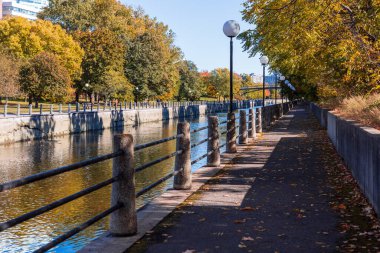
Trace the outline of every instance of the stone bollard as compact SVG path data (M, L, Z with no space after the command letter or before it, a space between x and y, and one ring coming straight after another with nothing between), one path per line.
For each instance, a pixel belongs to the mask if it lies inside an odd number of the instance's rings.
M173 185L174 189L181 190L191 189L192 180L191 177L191 164L190 155L191 151L190 142L190 124L187 122L181 122L177 124L177 135L181 135L177 137L176 146L176 151L183 151L175 157L175 166L174 170L175 172Z
M111 207L120 203L124 206L110 214L110 233L114 236L129 236L137 233L137 224L135 188L134 150L133 137L131 134L114 135L113 151L116 152L122 150L123 154L117 157L113 158L113 166L112 164L113 177L118 177L117 181L112 184Z
M246 117L246 112L245 110L241 110L240 113L240 119L239 136L239 144L247 144L248 142L247 122Z
M219 139L218 120L218 116L209 116L208 119L208 139L209 137L207 148L207 152L209 152L214 151L208 156L207 157L207 166L214 167L218 167L220 164L220 158Z
M53 105L50 105L50 115L54 114L53 113Z
M29 104L28 108L29 106L29 115L32 115L32 104Z
M258 121L257 131L258 133L262 133L263 131L263 120L262 116L263 118L262 108L258 108L258 113L257 117Z
M226 141L227 143L226 148L226 153L235 153L237 152L236 143L236 135L235 118L235 114L232 112L227 114L227 120L228 118L227 127L227 136Z
M17 104L17 116L20 116L20 104Z
M40 104L40 115L44 114L43 113L43 106L44 105Z
M59 104L59 113L62 113L62 104Z
M248 137L250 138L257 139L256 128L256 108L254 108L249 110L249 124Z

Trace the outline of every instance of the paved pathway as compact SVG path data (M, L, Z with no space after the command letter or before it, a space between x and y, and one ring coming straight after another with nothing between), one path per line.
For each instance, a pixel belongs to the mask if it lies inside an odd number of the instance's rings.
M269 134L265 134L258 141L238 148L239 155L234 159L233 163L211 180L196 193L131 248L127 252L177 253L224 252L333 252L337 249L335 243L343 236L337 229L339 218L337 214L330 206L333 196L332 189L326 182L326 172L323 168L327 165L320 136L322 131L314 118L302 107L298 107L275 124Z

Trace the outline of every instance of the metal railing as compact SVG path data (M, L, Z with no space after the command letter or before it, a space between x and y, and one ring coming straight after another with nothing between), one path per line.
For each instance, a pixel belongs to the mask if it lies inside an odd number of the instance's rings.
M19 224L36 217L61 206L112 184L111 207L48 243L34 252L44 252L54 247L100 220L111 214L110 231L112 235L121 236L134 235L137 231L137 220L136 199L166 181L174 177L173 188L178 190L189 189L191 185L191 166L206 158L207 158L207 166L220 166L220 148L226 146L226 153L236 153L236 138L240 139L239 144L248 144L248 137L256 138L256 131L262 131L262 117L267 114L262 113L262 108L249 110L247 130L247 116L245 110L241 110L239 118L233 113L229 113L226 120L219 123L218 116L209 116L207 126L190 131L190 126L188 122L180 122L177 126L177 135L143 144L134 145L132 134L114 135L113 152L108 154L92 158L72 164L60 167L12 181L0 184L0 192L6 191L77 169L111 159L113 159L112 168L112 177L109 179L22 215L7 221L0 223L0 232L4 231ZM135 193L135 174L175 156L174 170L150 185ZM165 143L176 140L176 151L137 167L134 166L134 152ZM203 144L207 142L207 152L201 156L191 161L191 149ZM198 132L208 130L208 137L192 144L190 142L191 134ZM283 112L287 112L290 106L275 105L282 108L274 110L278 112L277 117L281 117ZM220 135L227 134L225 143L220 146ZM219 126L227 124L227 130L219 134ZM235 119L240 119L239 126L235 125ZM236 134L236 129L239 129L239 135ZM266 106L263 110L268 110Z
M137 110L161 108L175 108L199 105L206 105L210 107L210 112L216 112L218 106L228 108L228 101L221 102L213 101L186 101L182 102L170 101L161 102L155 101L150 101L148 102L124 102L114 103L110 102L100 103L90 103L90 102L62 104L40 104L37 109L31 105L33 104L11 103L5 103L2 107L2 112L0 115L7 117L8 116L19 116L42 115L64 114L77 113L102 112L107 111L116 111ZM248 104L255 103L252 101L244 100L242 101L234 101L235 107L238 109Z

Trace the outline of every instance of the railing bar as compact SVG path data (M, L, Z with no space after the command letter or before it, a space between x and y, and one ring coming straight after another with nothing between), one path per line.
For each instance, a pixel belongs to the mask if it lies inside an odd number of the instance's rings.
M157 159L153 161L147 163L136 168L135 167L135 172L139 172L154 165L171 158L181 153L182 151L180 150L175 152L174 152L168 155Z
M49 211L81 197L100 189L110 184L111 184L117 180L117 177L115 177L110 179L90 187L85 189L81 191L51 203L47 205L13 219L10 220L6 222L0 223L0 232L1 232L12 227L17 225L23 222L33 218Z
M191 148L193 148L202 144L206 142L211 139L210 137L205 139L204 139L197 143L191 145Z
M202 131L208 129L208 126L204 126L206 127L203 127L190 131L190 133L194 133Z
M191 160L191 165L192 165L200 161L210 155L214 152L216 151L214 150L212 150L210 151L196 159L192 161Z
M225 124L229 122L228 120L224 121L223 121L218 124L220 125Z
M154 183L144 188L136 194L136 198L137 198L144 194L155 187L167 180L174 176L175 172L172 172L170 173L164 177L163 177Z
M49 243L40 248L35 251L34 252L34 253L38 253L45 252L71 237L84 230L93 224L100 220L104 218L113 212L121 208L122 204L119 203L110 208L103 212L97 215L83 223L79 226L58 237Z
M151 142L143 144L137 145L135 146L134 151L137 151L150 147L160 144L176 139L178 137L180 137L180 135L175 135L177 136L173 136L156 141Z
M50 177L70 171L84 167L90 165L110 159L119 156L123 153L122 151L118 151L113 153L104 155L79 162L69 165L60 167L50 170L39 173L16 180L4 183L0 185L0 192L1 192L22 186L27 184L45 179Z

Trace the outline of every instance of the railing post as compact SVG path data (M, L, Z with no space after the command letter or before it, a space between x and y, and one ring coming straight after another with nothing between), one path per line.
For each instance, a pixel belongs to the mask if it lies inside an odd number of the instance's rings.
M83 103L83 111L86 112L87 103Z
M183 151L175 157L175 173L173 185L174 189L181 190L191 189L192 180L191 177L191 164L190 155L191 151L190 142L190 124L187 122L179 122L177 125L177 135L178 135L176 143L176 151Z
M98 101L97 106L97 112L101 111L100 110L100 103Z
M59 104L59 113L62 113L62 104Z
M17 107L17 116L20 116L20 105L18 102Z
M80 103L76 102L76 112L79 112L79 104Z
M68 107L68 114L70 114L71 110L71 104L69 102Z
M250 109L249 110L249 124L248 137L251 138L255 139L257 138L256 129L256 108L252 108Z
M50 114L53 114L53 105L51 103L50 108Z
M207 157L207 166L213 167L217 167L220 166L220 155L219 142L218 117L216 116L209 116L208 119L208 139L209 137L207 148L207 152L209 152L214 151L208 156Z
M262 114L263 116L262 110L263 112L262 108L258 108L258 116L257 114L258 122L258 127L257 131L258 133L262 133L263 128L262 119Z
M7 114L7 110L8 104L6 104L8 103L4 104L4 115L6 118Z
M40 115L44 114L43 113L43 106L44 105L40 104Z
M114 135L113 151L116 152L122 149L123 154L117 157L113 158L113 163L112 167L113 173L113 177L118 177L117 181L112 184L111 207L120 203L124 206L114 212L110 216L110 233L115 236L127 236L137 234L137 224L135 188L134 153L133 136L129 134Z
M32 115L32 106L33 108L32 104L29 104L29 115Z
M236 143L236 135L235 118L235 114L232 112L231 112L227 114L228 123L227 121L227 134L226 143L227 141L226 149L226 153L235 153L237 152Z
M241 110L240 113L240 119L239 136L239 144L247 144L248 142L247 122L246 117L246 112L245 110Z

